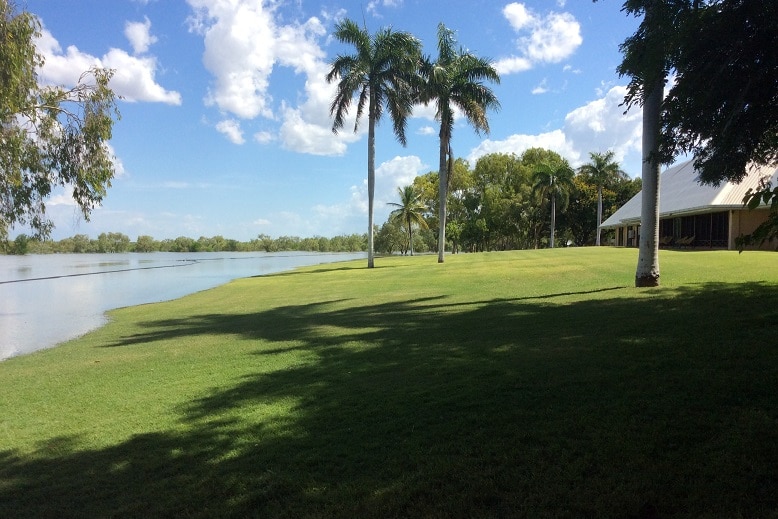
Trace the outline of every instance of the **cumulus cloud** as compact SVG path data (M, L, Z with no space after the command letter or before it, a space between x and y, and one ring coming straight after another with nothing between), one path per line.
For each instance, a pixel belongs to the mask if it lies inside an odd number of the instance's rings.
M157 42L158 39L150 33L151 23L147 16L143 22L126 22L124 34L128 39L134 50L134 54L142 54L148 51L151 45Z
M190 30L202 34L205 44L204 63L209 72L214 76L214 83L206 99L207 103L242 118L251 119L260 116L273 120L272 97L269 93L270 75L276 65L291 67L298 73L310 73L319 70L319 65L324 59L324 54L315 39L326 32L318 19L312 18L303 24L277 25L272 7L265 6L265 2L233 1L188 0L195 13L190 19Z
M565 116L565 133L575 144L576 148L582 152L584 160L588 160L588 151L604 151L610 149L614 151L616 160L621 161L625 160L630 154L640 156L642 132L642 111L635 109L624 115L624 108L621 104L627 91L626 86L616 86L609 89L604 96L572 111ZM635 173L639 172L639 158L638 169Z
M416 156L398 156L381 164L376 169L376 182L374 202L374 221L379 224L387 219L391 208L387 202L397 202L397 188L411 184L416 176L424 173L429 168ZM333 224L334 228L352 228L365 222L368 210L367 179L358 185L351 186L349 200L341 204L325 205L319 205L313 208L315 214L320 218L326 218L328 225Z
M115 72L110 84L115 93L128 101L159 102L174 105L181 105L181 93L167 90L156 82L155 76L158 69L156 58L152 56L133 56L123 50L112 48L101 58L83 52L73 45L63 50L59 43L49 31L44 28L36 42L36 46L45 59L45 63L38 73L43 83L71 86L77 83L82 73L93 67L113 69Z
M222 0L188 0L195 13L190 19L190 29L202 35L205 43L204 65L215 78L215 83L206 99L207 103L242 118L253 118L259 115L272 118L268 91L269 77L275 60L274 51L275 26L271 12L260 2L238 2Z
M562 128L534 135L522 134L514 134L502 140L486 140L470 152L468 159L473 165L479 157L491 153L514 153L519 155L531 147L541 147L555 151L570 161L574 168L589 160L589 152L614 151L616 160L622 163L626 170L633 175L639 173L642 129L642 113L638 110L634 110L625 115L621 105L627 88L623 86L617 86L610 89L605 95L569 112L566 116Z
M557 63L572 55L582 42L580 25L572 14L565 12L560 13L552 12L545 15L539 14L531 10L522 3L515 2L507 5L503 10L503 14L513 29L519 36L516 42L519 55L505 58L497 61L495 65L500 74L507 74L525 71L537 64L552 63Z
M194 12L189 21L190 30L203 36L205 45L204 64L214 78L205 101L221 111L243 119L263 118L279 122L278 139L284 148L299 152L320 155L340 155L346 152L346 144L360 138L362 134L354 136L345 131L338 135L332 133L329 106L336 87L327 83L325 77L328 70L327 58L319 43L320 39L326 36L326 30L320 19L314 16L302 23L283 23L274 3L264 1L234 0L187 0ZM305 77L303 91L286 92L291 99L274 99L270 92L270 79L273 71L280 67L287 68ZM272 136L268 133L261 133L254 137L258 142L267 143ZM347 124L345 130L353 129L353 119L351 125Z
M240 145L245 142L240 124L236 119L226 119L216 124L216 129L228 138L232 143Z

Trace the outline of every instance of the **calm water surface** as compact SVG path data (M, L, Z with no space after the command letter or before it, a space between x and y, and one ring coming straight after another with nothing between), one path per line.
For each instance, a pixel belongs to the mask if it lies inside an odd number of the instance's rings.
M364 258L364 253L344 254L291 253L172 253L78 254L11 256L0 256L0 360L52 346L81 335L106 323L105 311L117 308L173 299L222 284L234 279L283 271L302 266Z

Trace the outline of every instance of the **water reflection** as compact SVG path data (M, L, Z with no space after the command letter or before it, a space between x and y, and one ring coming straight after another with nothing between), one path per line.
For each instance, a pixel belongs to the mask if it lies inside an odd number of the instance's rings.
M232 279L283 271L301 266L364 258L364 253L341 254L280 253L230 253L162 253L110 255L86 254L13 256L0 256L0 359L54 346L58 343L81 335L105 323L104 311L111 309L178 298L184 295L223 284Z

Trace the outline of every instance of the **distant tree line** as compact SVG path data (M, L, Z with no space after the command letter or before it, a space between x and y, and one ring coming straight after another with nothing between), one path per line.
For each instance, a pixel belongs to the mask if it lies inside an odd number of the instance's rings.
M598 221L603 221L641 190L641 179L632 179L620 169L611 152L590 154L592 160L575 171L559 154L546 149L532 148L520 155L499 153L488 154L478 159L473 169L466 160L459 158L453 164L449 181L446 215L447 249L453 253L550 247L555 235L557 244L583 246L597 244ZM439 178L436 171L415 178L413 184L399 190L399 203L390 204L397 208L377 232L375 242L376 252L385 253L430 252L437 251ZM603 242L608 243L611 236L604 234ZM414 233L408 232L408 225L414 226ZM423 218L423 225L416 217Z
M595 245L598 240L598 222L604 220L641 190L641 180L631 178L622 171L610 152L589 154L592 160L575 170L557 153L543 148L531 148L520 155L500 153L487 154L478 159L473 167L463 158L456 159L450 169L446 214L446 249L454 253L554 247L553 236L557 244L578 246ZM279 252L285 251L350 252L368 251L368 234L341 235L330 238L318 236L303 238L292 236L273 237L262 234L246 243L221 236L193 238L183 236L173 239L155 240L152 236L140 235L134 242L124 233L101 233L96 240L81 234L58 241L43 241L21 234L13 241L4 243L3 251L10 254L49 253L193 252L250 251ZM412 184L398 188L398 201L388 204L395 208L385 223L375 228L375 251L382 254L438 252L439 172L432 171L415 178ZM609 243L611 235L603 234L602 243Z
M365 251L367 246L367 234L340 235L330 238L318 236L303 238L292 236L283 236L276 238L263 234L247 242L243 242L221 236L193 238L181 236L174 239L157 240L147 235L141 235L133 242L126 234L110 232L100 234L96 240L82 233L59 241L42 240L22 234L18 235L15 240L4 242L0 248L5 254L86 253L167 252L221 252L225 251L246 252L258 251L269 252L296 251L321 252L356 252Z

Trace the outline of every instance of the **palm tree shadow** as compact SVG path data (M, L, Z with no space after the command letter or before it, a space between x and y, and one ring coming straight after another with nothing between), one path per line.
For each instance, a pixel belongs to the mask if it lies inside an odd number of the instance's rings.
M517 515L635 517L649 508L666 517L683 510L691 515L759 516L778 507L778 499L767 482L778 481L776 431L759 413L774 413L774 391L753 383L755 372L778 371L778 352L763 339L776 331L778 292L772 285L707 284L660 292L645 298L604 297L560 304L541 299L485 300L465 305L435 296L372 306L341 299L235 315L203 314L187 319L150 322L147 335L126 337L124 346L206 334L238 334L261 345L239 379L225 387L203 388L202 394L170 411L179 417L182 428L144 433L105 448L83 448L80 436L50 438L32 455L0 450L0 517L189 516L193 517L462 516L512 517ZM269 373L261 367L268 356L288 354L288 344L306 353L303 361ZM719 407L743 410L732 423L709 423L708 416ZM690 496L680 492L693 472L701 482ZM729 474L747 473L755 476L732 486L721 470ZM731 455L715 455L722 439L737 445Z

